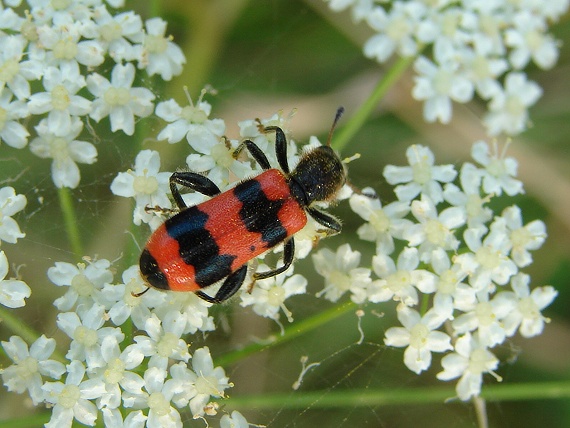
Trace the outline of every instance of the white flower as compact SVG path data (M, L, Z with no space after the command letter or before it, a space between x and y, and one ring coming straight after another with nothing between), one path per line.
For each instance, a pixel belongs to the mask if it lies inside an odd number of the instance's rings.
M420 263L418 251L416 248L406 248L399 254L396 264L390 256L381 254L375 255L372 260L373 270L380 279L373 281L369 288L369 293L368 300L374 303L386 301L393 299L396 301L401 301L404 305L411 306L418 303L418 294L416 288L425 293L433 293L436 289L436 276L426 270L421 269L417 269Z
M208 315L208 308L213 305L205 301L192 292L174 293L167 293L156 291L152 296L157 296L148 301L152 301L154 308L153 312L161 319L165 319L168 313L172 311L177 311L181 321L186 320L184 334L193 334L198 331L212 331L216 329L213 317ZM136 273L139 277L139 269L136 265ZM149 290L145 295L150 294L154 290Z
M171 401L176 407L181 408L188 406L191 399L195 397L197 393L196 388L196 381L198 377L188 366L188 364L184 362L179 362L170 366L169 371L172 381L178 384L172 397Z
M510 28L505 31L505 44L511 48L509 59L515 69L521 69L526 67L531 58L535 64L544 69L548 69L554 66L558 58L558 46L556 41L550 34L545 34L547 29L547 24L545 19L528 10L522 10L515 14L513 18L514 28Z
M204 409L212 397L218 398L225 397L224 391L228 388L234 386L229 381L222 367L214 367L211 355L208 347L203 347L195 351L192 357L192 364L193 370L197 376L194 383L196 395L190 401L189 406L190 410L195 418L204 415Z
M130 413L125 417L124 421L119 409L104 408L100 410L103 414L103 419L105 427L114 428L144 428L147 417L143 414L141 410L138 410Z
M423 14L425 8L418 2L395 2L388 13L381 7L375 7L367 17L367 22L372 29L377 33L365 42L363 50L366 57L374 58L379 62L384 62L391 57L394 52L404 57L414 56L417 53L418 45L414 37L419 21Z
M27 43L27 40L22 36L18 34L9 36L0 37L0 42L2 46L0 53L0 92L4 92L8 87L18 100L23 100L29 98L30 94L30 87L29 80L34 80L39 79L42 73L42 64L36 61L30 60L22 61Z
M431 363L431 352L442 352L453 349L450 343L450 338L447 334L435 330L441 326L445 319L433 311L428 311L423 317L416 311L401 303L397 308L398 318L404 327L391 327L386 331L384 342L387 346L406 347L404 354L404 363L410 370L418 374L430 367Z
M485 229L481 228L469 228L464 233L464 240L471 252L464 253L455 257L454 262L459 264L464 272L469 273L469 284L479 291L492 287L492 283L499 285L503 285L507 284L511 276L515 274L518 270L516 265L508 256L510 244L506 231L496 228L490 232L483 238L485 234Z
M103 306L95 304L91 308L81 313L81 317L75 312L60 313L57 318L57 326L72 339L66 358L73 360L86 361L87 365L90 370L105 366L105 361L102 356L101 351L101 345L106 336L113 336L120 344L124 339L125 335L119 328L103 327L105 320L105 311Z
M211 105L201 99L207 91L203 90L195 106L186 88L185 89L189 105L182 107L173 99L161 102L156 106L156 115L161 118L170 123L157 136L158 140L167 140L170 144L178 142L185 137L191 146L197 151L201 153L208 153L214 145L219 142L225 131L225 123L220 119L208 119L211 109Z
M485 193L490 194L501 195L503 191L510 196L524 193L522 182L516 179L518 163L513 157L506 157L506 147L500 154L496 142L493 146L493 153L491 153L488 144L483 141L478 141L472 145L471 157L485 168L480 170L483 180L483 189Z
M88 36L88 29L92 29L93 23L89 20L91 12L87 5L83 3L73 2L69 2L62 4L54 4L48 0L27 0L28 5L31 7L31 14L35 22L47 25L52 24L65 33L66 28L66 24L71 25L77 21L82 23L72 30L77 31L83 36Z
M116 338L112 336L106 336L101 343L101 354L105 362L105 366L92 370L89 374L90 378L100 378L105 384L106 391L98 400L98 407L115 408L119 407L122 397L121 388L131 394L141 394L144 381L140 375L131 371L137 368L141 363L144 357L136 345L128 345L122 352Z
M142 20L140 16L131 11L128 11L114 15L110 14L104 5L99 5L94 8L94 19L96 23L99 34L98 41L112 59L119 63L124 60L129 61L137 59L138 53L138 49L131 43L141 43L143 39Z
M488 51L483 52L483 49L492 49L490 47L476 49L475 51L464 49L461 53L461 61L465 68L467 73L467 77L474 83L476 91L483 99L490 99L497 93L501 91L501 86L497 79L509 69L509 64L504 58L497 58Z
M422 44L433 44L433 48L434 56L439 63L449 62L450 63L458 63L457 58L460 57L465 50L465 46L471 41L471 34L465 26L464 22L469 19L469 13L462 7L446 7L450 2L446 0L439 4L428 7L427 15L422 20L417 30L417 37Z
M0 4L0 30L8 29L18 31L24 19L16 14L12 8L20 5L20 1L16 0L15 3L10 0L2 2L10 7L4 8L2 4Z
M132 87L135 76L135 67L130 63L114 65L111 75L111 81L96 73L87 76L87 88L96 98L93 102L90 116L98 122L106 116L110 116L111 128L113 132L120 130L130 136L134 134L135 117L145 117L151 114L154 108L153 103L155 96L149 89L141 87Z
M445 124L451 120L452 112L452 105L451 100L462 103L466 103L472 99L474 90L473 84L459 69L459 64L454 61L447 61L441 64L436 64L432 62L424 56L420 56L415 62L414 67L418 74L415 78L415 85L412 91L412 95L416 100L424 101L424 118L429 122L433 122L437 120Z
M67 18L65 24L58 26L54 26L42 25L37 27L37 32L41 46L49 52L45 60L49 64L53 66L75 64L79 64L90 67L95 67L101 65L104 61L104 50L97 40L85 40L79 41L82 37L82 32L86 32L89 25L85 19L81 24L73 18Z
M525 130L529 122L528 108L535 104L542 95L542 89L537 83L527 80L527 76L523 73L519 72L511 72L505 77L504 90L495 93L488 105L488 112L483 119L488 131L489 135L494 136L503 133L510 135L515 135Z
M29 116L28 108L25 102L18 100L12 101L12 94L9 89L0 90L0 143L4 142L12 147L20 149L26 146L30 133L18 120Z
M220 428L249 428L250 425L243 415L239 411L234 411L229 415L223 415L220 421Z
M475 290L462 281L468 276L466 272L462 271L461 267L458 263L451 264L448 254L443 249L439 248L432 253L431 264L434 271L437 275L436 282L437 289L433 298L433 309L444 318L449 319L453 319L454 310L457 309L464 312L472 308L476 301Z
M25 237L25 233L21 232L18 223L11 217L20 211L23 210L27 203L27 200L25 196L21 194L16 195L14 188L8 186L0 188L0 245L2 240L3 241L14 244L19 239Z
M165 372L157 367L150 367L144 373L145 388L148 393L146 400L149 409L147 422L146 426L150 428L181 428L182 424L179 412L169 404L172 397L177 391L178 387L177 383L170 379L165 382Z
M207 172L207 177L214 182L221 188L225 188L231 181L240 180L253 175L253 170L249 162L243 162L235 158L235 151L237 147L237 142L232 143L228 140L222 138L215 141L211 140L208 142L204 139L189 140L193 148L201 154L192 153L187 156L186 163L189 169L196 172Z
M165 36L167 22L162 19L157 17L145 21L146 33L144 36L142 53L137 67L146 69L149 75L160 74L163 79L167 81L171 80L174 75L179 75L182 71L182 65L187 62L182 51L176 44L171 41L171 37Z
M241 294L241 301L240 305L244 307L249 306L253 306L253 311L260 316L278 320L280 315L280 309L284 312L290 322L293 320L290 312L285 305L285 300L291 296L306 293L307 279L299 274L292 275L291 267L286 273L269 278L256 281L251 292L245 291ZM268 266L263 265L256 271L261 272L269 270Z
M511 11L505 9L506 4L502 0L498 1L488 1L482 2L478 0L463 0L462 7L468 12L463 16L462 27L468 29L471 37L471 42L475 51L490 60L498 59L504 61L506 50L504 43L504 29L512 15Z
M8 272L8 261L4 251L0 251L0 304L10 308L17 308L25 306L25 299L30 297L31 293L30 287L24 281L13 279L5 279Z
M36 131L38 135L30 144L30 149L33 153L42 158L53 158L51 169L52 177L55 185L60 188L64 187L75 188L78 186L80 179L80 172L76 162L90 164L94 163L97 159L97 151L93 144L85 141L76 140L83 128L83 123L78 117L71 117L70 127L64 128L58 127L56 122L43 119L36 127Z
M161 305L166 301L167 294L154 289L150 289L141 296L135 297L132 293L139 293L147 286L141 278L139 264L130 267L123 272L122 277L122 283L114 285L110 284L104 286L103 293L110 302L108 316L115 325L120 326L129 318L137 328L143 330L147 319L151 317L151 312L149 308Z
M459 245L459 240L455 237L454 230L464 225L466 218L465 212L462 208L454 207L447 208L438 214L436 207L429 197L422 195L421 200L413 200L411 206L411 210L413 214L419 222L410 226L403 232L403 238L408 241L409 246L417 247L422 261L428 263L431 259L432 252L440 248L447 251L453 251L457 249Z
M499 360L483 345L479 341L476 335L472 335L468 333L456 340L454 348L454 352L443 357L441 363L444 370L437 374L437 378L445 381L461 377L457 385L456 390L458 397L462 400L467 401L470 397L479 395L481 391L482 377L484 373L491 373L499 381L502 379L492 371L498 367Z
M324 0L328 2L330 9L336 12L341 11L351 6L351 11L352 18L356 23L366 18L371 12L373 8L373 0Z
M518 206L514 205L507 208L502 212L501 217L505 219L505 223L512 247L511 248L510 256L518 267L524 267L532 264L532 257L529 250L535 250L541 247L545 240L547 235L546 231L546 227L543 221L539 220L535 220L523 226L521 209Z
M83 116L88 114L91 110L91 102L76 93L85 86L85 79L80 72L79 67L75 62L62 64L59 68L53 67L49 67L45 72L43 78L43 86L47 92L37 92L31 95L28 104L29 111L33 114L42 114L48 112L48 120L51 128L62 130L72 128L72 116Z
M51 419L45 426L47 428L71 428L74 417L79 422L86 425L94 426L97 416L97 407L89 400L93 400L101 396L105 391L105 384L98 378L84 380L85 368L80 361L74 360L67 367L67 375L65 383L59 382L47 382L42 387L45 394L45 400L49 403L53 404Z
M443 195L444 199L452 205L461 208L466 214L468 227L486 227L485 224L493 218L493 211L484 205L489 202L489 198L481 197L481 190L482 172L471 163L466 162L462 165L459 176L461 185L461 189L453 183L447 183L444 189Z
M503 292L496 295L489 302L489 296L485 291L477 294L478 301L473 304L472 308L456 318L451 322L455 333L459 335L477 330L480 343L489 347L493 347L498 344L503 343L506 337L506 331L504 326L502 320L513 311L515 304L512 298Z
M534 12L547 18L554 22L558 21L561 15L565 14L567 12L569 5L568 0L554 0L547 2L543 2L535 1L531 3L533 7Z
M107 3L112 7L116 9L123 8L125 7L125 0L107 0L106 3Z
M402 239L404 231L413 224L411 221L403 218L410 212L410 206L408 202L402 201L395 201L383 207L379 198L372 198L361 194L353 193L349 201L351 209L366 221L357 231L359 238L368 241L376 242L376 253L391 254L394 250L394 238ZM368 189L363 189L364 194Z
M360 252L352 250L349 244L342 244L334 254L331 250L325 248L319 251L312 256L315 269L319 274L325 278L325 288L316 294L319 297L323 295L328 300L335 302L349 290L351 293L351 298L357 303L362 303L366 297L366 289L371 280L369 269L359 267L361 255Z
M277 161L275 151L275 132L268 133L264 131L267 126L276 126L282 129L288 141L287 152L288 163L293 168L298 161L298 149L294 140L290 135L288 123L294 113L285 116L280 112L268 118L249 120L238 122L240 130L240 137L243 139L248 139L254 142L266 155L271 165L277 165ZM316 137L311 137L309 143L304 149L309 150L314 147L322 145ZM259 171L261 170L258 164L254 167Z
M54 301L54 305L61 311L68 311L72 309L74 305L84 305L90 308L94 303L105 304L106 297L102 292L104 285L113 281L113 275L110 269L110 261L103 259L100 260L90 261L87 265L83 262L76 265L64 262L56 262L54 267L50 267L47 272L48 277L56 286L68 286L66 293Z
M306 258L313 250L321 238L327 238L327 232L323 230L322 225L314 220L311 216L307 216L307 222L302 229L295 233L295 259L300 260Z
M145 330L148 336L137 335L134 340L142 353L146 356L151 356L148 367L157 367L164 371L166 370L169 358L186 362L190 359L190 355L188 351L188 344L181 337L185 329L185 321L178 311L170 311L161 322L154 313L146 321L145 326Z
M42 335L29 347L20 336L12 336L8 342L1 342L6 355L15 363L0 370L3 382L8 390L22 394L27 390L34 405L39 405L44 399L44 393L42 389L43 380L41 376L45 376L55 379L59 379L66 370L64 365L57 361L49 359L55 349L56 344L55 340Z
M435 204L437 204L443 201L442 188L439 182L446 183L453 181L456 177L457 173L453 165L434 165L434 155L430 149L421 145L411 145L406 151L406 155L410 166L403 167L399 167L391 165L386 166L383 174L389 184L399 184L394 190L399 200L406 201L410 201L416 197L420 193L425 194L430 197Z
M548 286L538 287L530 291L529 286L530 280L530 276L526 274L520 273L511 278L511 286L514 292L515 307L503 320L507 336L513 336L518 329L523 337L528 338L536 336L542 333L545 322L551 321L542 315L541 311L551 304L553 300L557 297L558 293L552 286ZM501 294L511 292L502 292Z
M154 226L157 227L163 221L153 213L147 212L146 208L150 207L171 208L171 202L167 195L169 191L169 182L170 172L159 172L160 166L160 156L158 152L150 150L142 150L137 156L135 160L135 169L119 173L112 183L110 189L116 195L126 197L135 197L136 204L133 215L133 222L138 226L142 222L149 223L153 221Z

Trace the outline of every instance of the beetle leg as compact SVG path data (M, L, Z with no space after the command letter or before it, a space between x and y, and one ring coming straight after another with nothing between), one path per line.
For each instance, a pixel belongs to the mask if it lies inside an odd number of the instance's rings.
M264 128L264 132L275 131L276 135L275 139L276 149L276 156L280 167L285 174L289 174L290 172L287 156L287 140L285 135L283 131L280 127L274 126L269 126Z
M324 226L331 231L330 235L340 233L342 227L340 222L336 218L329 214L319 210L313 207L309 207L305 210L310 214L312 218L320 224Z
M215 196L221 192L217 185L204 175L192 172L174 172L170 177L170 185L171 193L177 206L181 209L187 208L187 207L176 185L177 184L191 189L207 196Z
M225 280L222 285L219 289L214 297L210 296L205 293L201 291L197 291L196 293L199 297L208 302L216 304L223 302L233 296L240 288L245 280L247 273L247 269L248 265L246 264L228 276Z
M234 152L234 157L237 157L244 147L249 151L251 155L257 163L261 166L263 170L267 170L271 168L270 164L266 156L260 148L251 140L248 139L241 142Z
M283 266L280 267L273 270L259 273L255 273L253 276L254 280L266 279L280 274L287 270L293 262L295 249L294 248L294 238L290 238L284 245L283 256Z

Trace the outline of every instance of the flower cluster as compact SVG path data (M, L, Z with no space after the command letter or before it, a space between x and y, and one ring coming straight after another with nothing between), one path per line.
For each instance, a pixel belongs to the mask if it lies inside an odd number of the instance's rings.
M399 326L386 330L385 345L404 348L404 365L418 374L430 367L433 353L444 353L439 380L459 379L456 393L462 400L479 394L484 373L494 375L499 362L492 350L518 332L525 338L540 334L548 320L541 312L558 295L551 286L530 288L530 277L521 270L532 263L532 252L540 247L546 238L545 224L539 220L524 224L521 209L514 204L497 215L489 208L491 199L523 193L522 183L516 179L517 162L480 141L473 146L472 156L476 163L465 163L458 171L453 165L436 165L432 151L418 144L407 149L408 167L386 166L384 179L395 187L396 201L383 205L378 199L345 186L337 199L348 199L352 209L365 220L357 235L377 248L370 263L363 262L360 253L344 243L334 252L324 248L311 256L317 272L325 278L325 286L316 296L334 302L348 295L357 304L396 301ZM253 141L273 165L277 165L273 127L282 127L287 137L287 157L292 170L303 153L289 135L288 118L281 113L239 123L239 139L226 138L224 120L210 117L212 107L203 97L214 90L206 87L194 103L187 92L188 106L169 98L154 105L155 95L144 87L134 87L136 70L168 80L181 72L185 57L166 31L166 23L158 17L144 21L135 12L111 13L123 0L99 0L59 2L27 0L25 17L14 11L23 1L9 0L0 5L0 136L6 150L29 148L36 156L52 159L52 179L57 187L77 188L81 179L78 164L92 164L98 159L95 145L81 138L90 121L107 121L112 132L134 133L136 120L154 114L165 122L156 139L173 145L185 139L191 149L185 160L187 169L204 174L223 191L262 170L240 143L245 139ZM217 414L218 401L232 385L222 367L215 367L208 347L190 350L188 335L215 330L209 304L193 293L169 293L146 288L137 265L124 269L119 280L110 260L85 258L83 263L56 262L47 272L49 280L64 291L54 304L58 311L56 326L70 340L67 348L44 335L28 342L16 335L0 343L11 363L0 370L0 376L9 391L29 394L32 403L53 409L47 427L69 427L76 421L91 426L102 419L108 427L181 427L183 417L204 418ZM566 10L568 0L549 2L483 2L444 0L436 2L396 1L388 8L371 0L328 0L335 11L351 6L355 20L364 20L378 33L365 44L365 54L384 62L394 53L417 57L414 97L425 102L426 119L447 122L451 116L451 101L468 102L475 94L488 101L489 111L485 120L491 134L521 132L526 126L528 109L542 92L521 70L531 61L545 69L557 60L557 47L545 25ZM155 229L176 210L169 196L169 171L162 171L159 151L140 150L131 169L117 173L109 188L114 195L134 199L133 223ZM242 306L279 324L283 314L290 323L294 318L285 301L307 291L307 279L290 268L284 274L254 282L251 272L269 270L282 255L283 245L255 259L238 298ZM27 199L8 186L0 189L0 242L14 243L26 236L12 217L24 209ZM22 307L32 291L16 272L8 278L9 262L3 249L0 253L0 304L9 308ZM325 232L310 217L306 226L295 235L295 258L305 259ZM248 427L248 423L238 411L220 417L220 427ZM195 191L181 195L188 206L200 203L205 197ZM419 54L426 45L432 46L432 59ZM302 151L321 145L314 136ZM215 284L206 293L215 294Z
M18 239L25 237L25 233L21 232L19 224L11 217L25 208L27 201L25 195L17 194L13 187L4 187L0 189L0 246L2 241L13 244L17 243ZM9 308L17 308L25 306L25 298L30 297L31 291L28 285L24 282L18 279L6 279L9 269L8 259L4 251L0 251L0 304Z
M388 183L395 185L396 201L383 206L379 200L360 194L353 194L350 199L350 207L366 221L357 231L361 239L375 243L376 253L372 260L372 270L360 267L360 254L345 243L334 255L330 250L321 250L313 256L317 271L325 277L326 285L321 294L333 302L347 292L355 303L396 301L398 318L403 327L390 327L385 334L386 346L405 347L404 362L409 369L418 374L430 367L433 352L448 352L442 359L443 371L436 376L443 381L458 378L457 395L464 400L479 394L484 372L499 377L493 372L500 362L490 350L518 332L525 338L540 334L547 319L540 312L554 300L557 293L551 285L530 289L530 277L520 270L532 263L531 251L538 249L546 238L545 224L538 219L524 225L520 208L513 204L496 217L488 206L492 199L502 195L513 196L523 192L522 183L516 179L516 160L490 151L486 142L476 142L471 155L480 164L465 163L458 173L452 165L435 165L433 153L426 147L415 145L407 149L409 167L386 166L384 176ZM427 309L422 314L416 309L419 305Z
M522 70L531 62L543 70L553 67L558 58L558 43L548 32L549 22L558 20L568 9L568 0L545 2L528 1L514 2L503 0L487 2L450 0L431 2L420 1L326 0L333 11L339 11L350 7L354 21L364 21L376 33L364 43L364 55L383 63L396 54L402 57L415 57L415 83L412 94L415 99L424 102L424 119L449 123L452 115L452 101L465 104L476 95L487 102L487 112L484 121L490 135L506 134L513 135L525 130L529 122L528 109L540 98L542 91L538 84L529 80Z
M77 164L94 164L97 160L97 148L91 143L80 138L89 117L97 122L109 116L112 132L120 130L129 136L134 133L135 118L149 116L154 110L154 94L146 88L133 87L136 67L145 70L148 75L158 75L166 81L181 72L185 59L181 50L166 33L166 22L159 18L152 18L143 23L141 17L130 11L114 15L110 13L103 1L79 2L73 1L55 5L36 0L29 0L25 17L19 16L12 8L0 6L0 43L2 47L0 54L0 141L19 150L29 145L30 150L39 157L52 159L52 177L56 187L76 188L81 178ZM92 71L104 63L107 58L112 61L110 77ZM114 1L113 7L121 6L123 1ZM28 130L33 127L37 136L33 137ZM43 88L33 92L31 86Z
M440 380L462 376L456 393L463 399L479 394L483 373L492 373L499 363L490 350L518 331L526 338L541 333L545 320L540 311L550 304L557 292L549 286L529 290L529 277L519 270L532 262L531 252L541 246L546 236L545 225L539 219L524 225L520 208L513 205L495 217L489 207L490 199L504 195L514 196L523 192L522 183L516 179L517 162L480 141L474 144L471 155L477 164L465 163L458 172L453 165L436 165L433 153L426 147L416 145L407 149L408 167L387 165L384 174L386 181L393 185L397 200L382 207L380 200L361 194L352 194L350 201L351 208L367 222L358 229L359 238L376 244L376 253L369 268L363 266L360 254L345 243L335 252L324 248L312 256L316 270L325 277L326 285L316 296L335 302L348 292L355 303L398 301L398 318L403 326L389 329L386 334L386 345L406 346L405 365L418 374L431 365L432 352L456 351L444 357ZM259 171L259 166L249 158L235 155L239 142L221 136L226 125L219 119L209 120L210 107L201 97L198 103L182 107L170 101L158 105L168 124L160 134L167 142L176 143L184 138L196 152L187 157L188 168L205 174L223 189L231 187L238 181ZM161 172L159 153L143 149L136 158L134 170L119 173L110 187L115 194L135 198L134 223L148 223L153 230L163 219L164 210L147 208L157 206L169 209L167 173ZM281 313L290 321L294 318L284 303L290 296L306 293L307 280L290 268L286 274L256 282L254 287L244 287L240 295L242 306L251 306L255 313L279 322ZM288 134L286 118L279 114L270 118L240 122L240 137L253 140L275 164L272 136L264 131L267 126L281 126ZM310 220L306 227L296 235L296 258L305 258L321 234ZM295 142L289 138L288 154L293 168L299 156ZM203 201L204 196L191 191L183 196L189 205ZM427 298L433 306L422 316L415 308ZM313 136L304 151L320 144ZM466 361L456 358L470 350ZM481 354L488 357L484 365L480 360ZM352 193L347 187L341 198ZM262 271L269 269L263 265L255 269ZM449 332L439 331L444 325ZM167 106L173 114L166 115Z
M215 414L213 400L225 397L225 390L232 386L223 369L214 366L208 347L203 347L189 353L189 344L182 338L187 335L215 329L212 317L208 315L209 304L192 293L174 295L151 290L138 298L132 294L145 288L136 265L124 271L120 283L113 283L112 265L109 261L103 259L77 264L58 262L48 270L48 276L55 285L65 288L66 292L54 302L60 312L57 317L57 327L71 339L65 356L54 355L56 341L42 335L30 347L17 335L2 343L7 356L14 362L0 371L2 379L8 390L20 393L28 392L35 406L44 403L53 407L52 416L46 427L69 427L74 419L86 425L94 425L100 412L107 427L122 427L122 416L136 426L161 427L182 427L180 411L189 411L195 419ZM126 336L122 329L126 323L132 323L139 333L126 343Z

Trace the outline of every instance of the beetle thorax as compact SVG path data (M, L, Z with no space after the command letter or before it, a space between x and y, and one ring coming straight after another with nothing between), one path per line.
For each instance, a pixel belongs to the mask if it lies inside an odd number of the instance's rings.
M314 202L321 201L329 201L335 198L339 190L346 183L346 174L344 166L337 154L329 146L321 146L303 155L294 171L289 175L292 182L292 192L300 203L307 206ZM298 186L299 190L293 189Z

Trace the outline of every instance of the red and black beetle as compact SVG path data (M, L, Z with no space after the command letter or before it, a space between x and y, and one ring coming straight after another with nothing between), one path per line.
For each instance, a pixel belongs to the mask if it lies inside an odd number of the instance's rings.
M192 291L207 302L218 303L225 301L237 292L245 280L249 260L284 242L283 265L271 271L253 273L254 280L276 276L289 268L294 258L294 234L304 227L307 221L306 213L332 233L340 233L341 225L337 219L315 206L315 202L332 201L346 181L346 171L342 161L330 146L330 137L344 109L339 108L332 126L327 145L315 148L302 155L295 169L290 171L287 159L287 140L282 129L275 126L264 127L264 132L276 132L276 156L281 170L272 169L266 156L252 140L244 140L237 149L237 154L246 147L265 172L255 177L239 182L235 187L222 193L216 184L202 174L191 172L174 172L170 178L171 193L180 212L167 220L152 234L140 258L140 270L143 278L151 286L159 289L178 291ZM187 207L176 185L189 188L212 198L198 205ZM201 290L225 278L224 282L213 297Z

